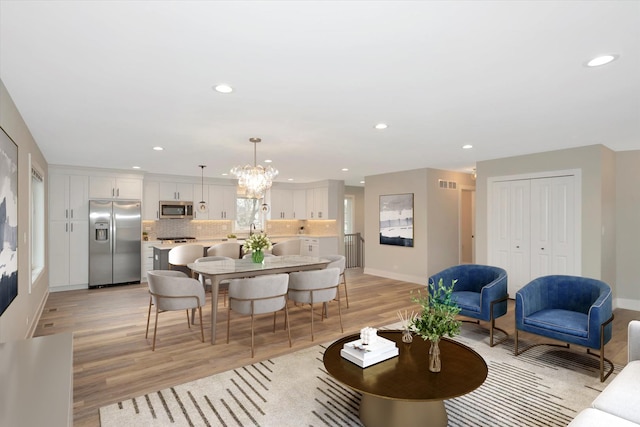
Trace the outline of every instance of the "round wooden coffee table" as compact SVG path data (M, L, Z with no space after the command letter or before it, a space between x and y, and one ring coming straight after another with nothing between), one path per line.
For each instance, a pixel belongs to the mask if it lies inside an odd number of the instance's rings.
M415 335L412 344L403 344L400 331L378 331L379 336L395 341L399 349L399 355L395 357L363 369L340 356L340 351L345 343L358 339L359 335L348 336L331 344L324 353L323 362L329 374L342 383L363 394L359 412L362 423L367 427L379 427L400 426L404 427L421 426L428 420L428 425L446 427L448 419L443 400L460 396L473 391L485 381L488 371L485 361L478 353L464 345L449 339L442 339L440 345L442 364L441 373L431 373L428 368L428 354L430 343Z

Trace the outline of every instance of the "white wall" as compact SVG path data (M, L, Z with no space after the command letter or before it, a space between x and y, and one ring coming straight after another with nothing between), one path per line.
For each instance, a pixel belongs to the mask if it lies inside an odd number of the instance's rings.
M639 248L640 242L640 150L616 153L616 204L615 219L617 227L616 238L616 298L618 306L640 311L640 252Z
M31 176L28 159L30 153L34 162L43 168L45 173L45 187L47 186L48 172L48 165L44 157L14 104L3 83L0 80L0 126L18 146L18 234L19 238L18 251L18 295L0 318L0 342L10 341L27 338L32 335L48 294L48 269L46 265L37 282L33 284L29 291L30 274L29 255L31 238L29 226L29 204L30 200L29 187ZM45 260L48 260L48 231L45 224ZM48 196L45 196L45 206L48 206ZM47 212L44 218L48 218Z

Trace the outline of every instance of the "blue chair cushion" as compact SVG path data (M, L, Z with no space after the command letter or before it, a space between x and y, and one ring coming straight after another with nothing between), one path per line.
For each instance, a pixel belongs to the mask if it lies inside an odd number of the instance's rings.
M456 302L458 306L461 310L461 314L466 315L465 312L479 313L480 311L481 294L478 292L464 291L459 292L452 292L452 300Z
M524 324L540 328L587 339L588 335L587 325L588 327L588 316L583 313L559 309L544 309L528 316L523 319Z

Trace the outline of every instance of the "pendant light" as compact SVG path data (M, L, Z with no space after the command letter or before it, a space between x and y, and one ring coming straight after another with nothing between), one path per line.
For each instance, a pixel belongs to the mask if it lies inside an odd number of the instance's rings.
M203 177L205 165L198 165L201 169L201 200L198 205L198 212L203 214L208 212L208 207L206 202L204 199L204 175Z
M238 186L245 194L247 198L254 199L262 199L265 193L272 185L273 179L278 175L278 171L269 165L265 167L257 164L257 155L256 151L257 143L261 143L261 138L254 137L248 140L254 145L254 161L253 166L248 164L245 166L237 166L231 169L231 173L238 179Z

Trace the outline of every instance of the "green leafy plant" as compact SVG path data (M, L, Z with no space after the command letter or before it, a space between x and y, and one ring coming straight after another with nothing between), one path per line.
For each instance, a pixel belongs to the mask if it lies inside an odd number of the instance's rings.
M412 297L412 301L418 303L422 308L421 314L413 319L410 325L413 330L425 340L436 341L445 336L453 337L460 333L461 321L455 319L461 310L452 299L452 293L457 280L453 280L451 286L447 287L443 283L442 277L436 287L435 283L429 283L429 291L424 294L419 291L417 296Z
M272 249L272 244L268 237L264 234L253 234L246 240L243 246L243 249L245 252L261 250L263 251Z
M229 234L228 233L227 238L234 239L232 238L236 238L238 237L234 234Z

